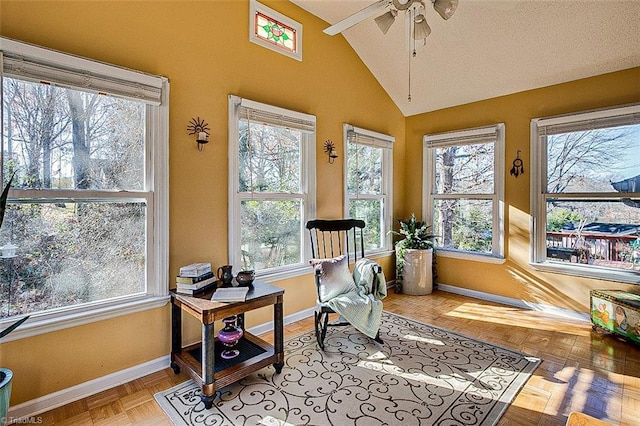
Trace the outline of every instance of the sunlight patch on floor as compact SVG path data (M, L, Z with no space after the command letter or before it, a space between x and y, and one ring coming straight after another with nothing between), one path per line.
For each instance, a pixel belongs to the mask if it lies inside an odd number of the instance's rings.
M548 319L546 313L528 310L514 307L492 306L475 303L465 303L444 315L455 317L494 323L504 325L510 325L548 331L559 331L556 324ZM566 328L561 331L577 335L586 335L590 333L590 329L583 326L579 327Z
M416 341L439 346L443 346L446 344L440 340L426 338L419 336L407 334L403 336L404 339Z
M260 424L259 422L260 425L269 426L295 426L282 420L280 420L268 415L261 419Z
M374 362L386 363L391 364L392 362L384 352L378 351L368 357L367 360Z
M367 361L360 361L356 366L378 372L381 372L403 378L410 381L414 381L424 383L428 385L442 386L446 383L450 389L460 392L464 392L469 386L470 381L459 375L439 375L434 377L419 371L412 372L408 372L402 368L395 365L389 359L385 362Z
M482 380L483 371L467 372L461 369L457 373L454 365L450 366L453 371L449 374L440 374L436 376L432 376L421 371L408 371L396 365L382 352L376 352L365 360L358 362L358 367L393 375L410 381L414 381L424 383L428 385L443 386L459 392L465 392L469 391L473 388L484 390L483 394L486 398L490 393L486 393L487 390L492 391L497 390L491 384ZM514 374L519 376L528 377L528 373L518 372ZM505 402L501 398L507 398L507 395L497 395L498 401ZM491 380L491 375L486 377Z

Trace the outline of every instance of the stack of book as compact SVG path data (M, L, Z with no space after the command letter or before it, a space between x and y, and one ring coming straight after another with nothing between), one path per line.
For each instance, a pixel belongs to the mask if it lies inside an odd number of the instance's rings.
M179 293L191 295L196 295L207 291L216 287L216 278L212 272L210 263L194 263L180 268L180 273L176 278L176 291Z
M208 272L212 272L211 263L193 263L188 265L180 267L180 276L185 277L197 277L203 274Z

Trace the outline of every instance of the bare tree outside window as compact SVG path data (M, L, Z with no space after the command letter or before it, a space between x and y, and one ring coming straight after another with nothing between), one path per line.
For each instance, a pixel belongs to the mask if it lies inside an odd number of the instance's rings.
M384 210L383 171L383 148L348 142L347 147L347 195L349 199L349 217L364 220L366 225L363 234L365 250L374 250L384 247L384 235L381 225Z
M0 280L2 284L0 318L61 308L145 292L146 204L140 201L82 200L86 190L141 190L144 184L145 133L145 107L144 103L44 84L3 77L4 134L3 143L4 154L3 171L6 177L16 172L12 187L16 190L41 189L43 197L9 202L4 224L0 234L1 241L14 243L19 247L20 257L0 263L0 276L13 278Z
M640 204L637 190L629 190L627 198L616 189L620 183L640 177L640 124L610 125L606 122L599 126L591 122L576 124L566 130L560 129L540 138L545 150L547 174L543 190L546 206L546 258L552 262L581 264L585 266L623 270L640 270L640 252L633 247L640 242Z
M547 143L547 191L551 193L580 192L603 192L612 191L611 182L629 177L638 171L637 166L633 164L632 157L638 157L638 141L633 139L635 132L631 125L618 128L590 130L566 133L549 136Z
M269 194L301 194L301 131L242 120L239 123L239 190L245 194L259 193L262 197L253 199L249 196L241 202L241 244L243 255L243 267L250 269L268 269L301 262L301 240L300 236L302 211L302 203L300 199L287 199L269 198Z
M304 223L315 216L315 139L316 117L312 115L229 95L228 99L229 151L229 196L228 209L229 231L228 239L229 259L235 270L252 269L262 278L294 276L307 271L308 244L304 244Z
M423 152L425 168L423 175L424 199L425 219L431 221L436 247L442 255L473 256L478 259L482 257L493 257L502 258L504 254L504 202L504 124L500 123L490 126L458 130L436 134L425 135L423 139L424 148Z
M492 195L494 190L494 143L479 143L481 144L456 145L435 149L435 193L453 196L448 198L434 197L434 229L436 233L438 246L445 248L491 253L492 249L492 228L493 204L487 195Z

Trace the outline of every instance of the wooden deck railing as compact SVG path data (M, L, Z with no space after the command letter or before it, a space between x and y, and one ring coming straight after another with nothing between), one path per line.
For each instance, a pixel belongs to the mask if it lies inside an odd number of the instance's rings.
M640 250L634 250L630 243L638 238L636 235L605 235L601 233L582 233L579 237L576 233L558 232L547 232L547 257L562 260L566 260L571 261L572 256L579 258L587 255L589 259L618 262L624 262L633 263L640 262Z

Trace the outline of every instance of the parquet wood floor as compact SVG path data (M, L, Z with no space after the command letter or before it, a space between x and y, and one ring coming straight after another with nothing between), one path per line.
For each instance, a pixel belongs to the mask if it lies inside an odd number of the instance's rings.
M592 330L590 323L492 303L436 290L429 296L410 296L391 293L384 302L385 310L455 331L482 340L525 352L542 358L543 362L538 368L501 419L499 425L564 425L571 411L579 411L616 425L640 425L640 346ZM43 425L166 425L170 424L153 398L154 393L167 389L188 379L184 374L174 375L172 369L169 368L39 415ZM312 318L285 326L285 338L313 329Z

